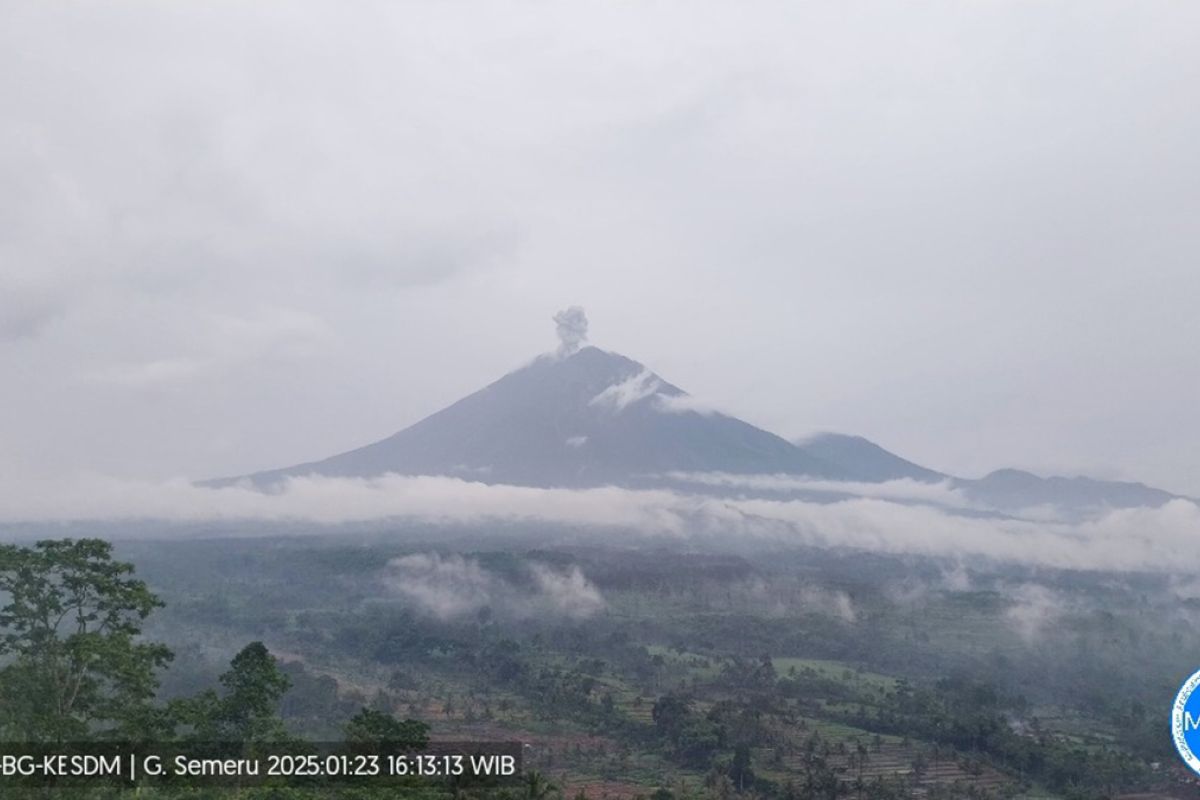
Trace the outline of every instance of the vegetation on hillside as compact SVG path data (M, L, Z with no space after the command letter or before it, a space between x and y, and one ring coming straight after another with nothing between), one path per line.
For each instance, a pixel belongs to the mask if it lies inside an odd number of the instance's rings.
M480 788L414 780L400 789L339 788L143 789L141 796L349 797L406 796L731 798L1114 797L1131 790L1177 785L1166 738L1145 709L1171 679L1172 663L1147 668L1142 650L1191 632L1188 627L1146 624L1152 613L1191 613L1145 576L1050 575L1058 606L1029 627L1030 611L1017 604L1031 576L981 569L967 585L939 586L937 567L815 552L792 554L647 553L613 548L458 548L458 554L388 537L354 541L283 540L126 544L118 560L110 543L92 538L0 547L0 731L7 742L105 741L308 743L324 740L412 747L433 738L527 742L527 772L522 785Z

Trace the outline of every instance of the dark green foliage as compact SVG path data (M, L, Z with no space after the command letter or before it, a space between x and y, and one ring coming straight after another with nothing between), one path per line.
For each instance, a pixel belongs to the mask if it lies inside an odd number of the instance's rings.
M582 764L590 778L638 780L648 793L661 785L680 798L732 796L744 782L746 797L908 797L918 779L873 779L871 767L903 750L899 764L922 763L930 775L949 764L1027 787L1095 798L1155 782L1145 763L1173 758L1157 711L1194 660L1196 630L1159 578L979 568L965 592L940 586L941 566L923 560L815 550L713 555L632 546L523 549L511 540L457 540L439 527L413 545L394 532L359 538L128 544L157 588L171 593L154 638L167 632L187 642L188 665L171 686L171 696L192 695L193 713L179 729L189 737L204 725L253 738L288 728L314 738L392 736L380 721L434 713L440 739L449 730L528 731L589 737L536 766L573 783ZM603 592L609 609L583 620L551 615L514 616L490 605L456 617L435 616L380 583L380 571L398 554L459 551L505 582L525 580L529 558L564 569L577 565ZM265 650L211 692L221 666L208 655L260 636L304 658L276 668L291 679L292 689L239 721L224 700L244 688L270 686ZM1011 586L1032 580L1072 599L1032 643L1017 634L1006 616L1013 605ZM850 597L854 614L839 614L813 604L821 595ZM161 709L142 703L142 728L163 726ZM924 785L932 798L983 796L969 785L941 794ZM14 671L7 701L15 710L26 696ZM522 797L525 790L509 787L495 796ZM847 755L848 740L862 748Z
M530 770L525 775L522 784L522 790L520 796L524 800L547 800L559 793L558 787L537 770Z
M275 659L261 642L254 642L244 648L231 661L229 670L220 677L223 695L211 690L173 704L174 714L189 729L188 738L200 741L245 742L283 742L289 738L278 712L279 701L290 685L290 679L279 668Z
M0 655L12 659L0 672L0 732L9 739L56 741L94 736L151 737L160 733L164 719L150 707L157 685L155 672L172 658L166 646L139 640L142 622L161 603L142 581L132 577L133 565L113 560L110 543L96 539L40 541L32 547L0 544L0 595L8 601L0 612Z
M754 775L751 765L751 755L749 746L745 744L740 744L735 748L733 758L729 767L728 774L734 786L743 791L754 784Z
M411 719L399 720L387 713L363 707L346 725L344 731L346 742L398 748L418 749L427 746L429 739L429 726L423 722Z
M711 720L694 712L690 698L669 694L660 698L653 706L652 717L656 728L670 744L677 759L682 763L698 769L707 768L723 743L725 731Z
M873 717L847 715L847 721L881 731L912 736L948 745L962 752L986 755L998 765L1019 775L1035 779L1057 791L1078 789L1106 793L1116 788L1133 786L1146 777L1146 766L1128 754L1106 749L1096 752L1045 737L1035 738L1020 735L1013 730L1006 715L1019 701L1005 698L991 684L954 677L940 680L931 686L915 687L902 680L888 696Z

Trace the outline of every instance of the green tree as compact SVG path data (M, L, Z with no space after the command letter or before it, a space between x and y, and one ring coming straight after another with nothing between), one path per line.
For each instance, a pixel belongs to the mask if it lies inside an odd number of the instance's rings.
M219 679L224 691L222 696L211 690L174 704L173 709L177 717L191 729L190 737L197 740L231 742L280 742L289 738L278 711L280 700L291 685L290 678L280 670L275 659L262 642L253 642L242 649L231 661L230 667Z
M0 732L10 738L50 742L110 736L145 737L160 735L167 718L151 705L157 686L156 671L168 663L173 655L165 646L140 640L142 622L161 602L141 580L133 578L133 565L113 560L111 543L96 539L38 541L34 546L0 545L0 593L8 602L0 611L0 654L9 661L0 671Z
M743 791L754 783L754 776L751 766L751 755L750 748L745 744L738 744L735 748L734 755L728 773L731 780L739 791Z
M651 714L654 725L670 738L674 739L678 734L678 732L691 713L691 705L688 699L678 695L668 694L658 699L653 706Z
M531 770L524 775L522 797L526 800L547 800L557 794L559 790L557 786L551 782L541 773L536 770Z
M420 749L428 744L429 726L425 723L414 719L399 720L389 714L377 710L363 707L344 727L346 742L379 746Z

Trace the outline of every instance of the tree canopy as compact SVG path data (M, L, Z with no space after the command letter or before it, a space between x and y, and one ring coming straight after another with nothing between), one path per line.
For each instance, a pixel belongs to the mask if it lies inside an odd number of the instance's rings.
M6 602L0 610L0 655L12 658L0 671L0 729L7 738L34 741L63 741L74 738L114 736L138 738L151 735L162 721L151 706L157 686L155 673L173 657L165 646L140 640L141 626L148 615L163 604L142 581L132 577L133 565L113 560L111 543L97 539L39 541L31 547L0 545L0 595Z

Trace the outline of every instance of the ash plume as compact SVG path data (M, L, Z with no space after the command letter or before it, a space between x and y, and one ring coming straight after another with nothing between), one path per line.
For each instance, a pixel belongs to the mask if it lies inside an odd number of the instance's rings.
M556 313L553 318L556 326L556 334L560 340L559 353L563 355L569 355L577 351L587 339L588 321L584 309L579 306L571 306Z

